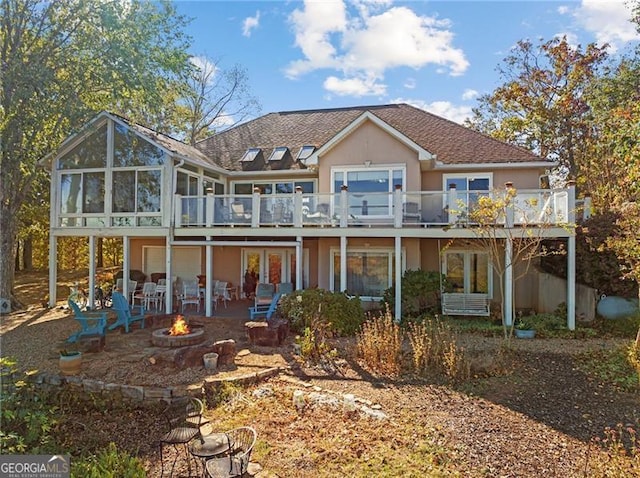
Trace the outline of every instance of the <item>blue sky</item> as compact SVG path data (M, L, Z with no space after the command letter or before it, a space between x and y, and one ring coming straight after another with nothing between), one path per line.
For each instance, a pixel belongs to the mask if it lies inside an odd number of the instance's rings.
M193 38L192 54L216 60L221 68L229 68L237 64L246 69L252 93L260 100L263 114L272 112L405 102L461 123L476 104L477 95L492 92L500 83L496 68L519 39L548 40L557 35L566 35L572 44L611 43L610 53L622 53L637 45L640 38L630 21L631 13L622 1L613 0L551 1L394 1L386 0L256 1L174 0L178 12L193 19L187 31Z

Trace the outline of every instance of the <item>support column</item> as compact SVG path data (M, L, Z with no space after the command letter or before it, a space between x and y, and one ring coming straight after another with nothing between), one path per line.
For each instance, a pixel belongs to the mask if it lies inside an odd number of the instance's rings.
M168 315L173 313L173 301L174 289L172 269L172 248L171 243L167 238L166 242L165 261L165 267L167 283L167 289L165 293L165 311Z
M50 233L49 238L49 299L48 303L49 307L55 307L57 300L57 237Z
M212 262L213 258L213 247L210 243L205 246L205 262L206 260L205 271L206 276L205 295L204 299L205 301L205 315L208 317L212 317L213 313L212 306L213 289L212 291L213 271L213 266ZM208 241L212 239L211 236L207 236Z
M302 290L304 289L302 269L303 267L303 241L302 236L297 236L296 239L297 243L295 251L296 257L296 290Z
M510 327L513 323L513 275L512 252L513 247L512 238L508 236L505 243L505 259L504 290L505 297L504 298L504 306L503 315L506 326Z
M87 309L93 309L95 305L95 287L96 265L96 257L95 236L91 235L89 238L89 267L88 290L88 300Z
M571 330L575 330L575 311L576 305L575 300L576 286L575 277L576 263L575 259L576 245L576 240L575 236L571 236L568 238L567 251L567 327Z
M567 327L571 330L575 330L575 266L575 251L576 247L575 236L575 225L576 221L575 206L575 197L576 183L574 180L570 180L567 185L568 187L568 216L569 226L573 228L572 235L568 238L567 245L568 250L567 265Z
M129 302L132 291L129 290L130 270L130 240L129 236L123 236L123 295Z
M395 240L395 309L394 314L396 323L400 323L402 316L402 305L401 301L402 293L402 259L401 252L402 238L396 235Z
M340 238L340 291L342 292L346 291L347 287L347 239L345 235Z

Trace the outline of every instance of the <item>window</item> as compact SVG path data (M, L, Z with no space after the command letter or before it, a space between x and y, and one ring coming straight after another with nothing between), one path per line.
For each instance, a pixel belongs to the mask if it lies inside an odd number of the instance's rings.
M348 186L348 213L352 216L392 216L393 193L397 186L404 187L406 171L404 167L386 168L380 168L374 169L368 168L336 168L332 170L333 182L332 188L335 193L341 192L342 185ZM340 197L336 195L334 204L337 212L340 208Z
M76 146L69 152L59 159L58 164L58 169L77 169L100 168L105 168L107 160L107 123L102 124L97 130L86 137Z
M315 150L315 146L311 145L305 145L300 148L300 149L297 155L297 160L304 162L307 159L312 155Z
M492 174L473 175L463 174L446 174L443 176L444 186L444 191L449 191L451 185L455 185L457 193L458 201L461 201L464 205L469 206L475 204L480 196L486 194L492 187ZM446 207L447 198L445 194L444 202Z
M61 206L60 213L65 214L96 213L104 213L104 199L105 189L103 172L84 172L80 173L61 174Z
M164 152L159 148L145 140L132 131L122 125L115 123L114 146L114 167L149 166L158 166L164 164L165 158Z
M273 151L270 157L269 156L269 161L281 161L285 155L287 153L288 149L287 147L278 147L273 150Z
M260 188L260 194L291 194L295 192L295 188L299 186L301 187L304 194L312 194L315 190L315 185L314 181L280 181L278 182L255 182L244 183L238 182L233 184L233 190L234 194L252 194L254 187Z
M482 293L491 295L491 279L489 259L488 253L483 251L457 250L447 250L443 256L443 270L452 292L465 293Z
M259 148L249 148L244 154L240 160L242 162L253 162L261 151L261 149Z
M394 250L390 248L368 248L364 249L347 249L347 284L346 291L350 294L358 295L362 297L381 298L385 290L392 286L395 278L395 257ZM330 289L336 291L341 291L340 274L340 249L331 249L332 258L331 262Z

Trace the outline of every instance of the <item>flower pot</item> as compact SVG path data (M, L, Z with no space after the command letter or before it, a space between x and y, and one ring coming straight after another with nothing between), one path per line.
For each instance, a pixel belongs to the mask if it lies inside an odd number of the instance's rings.
M72 354L64 355L60 355L59 362L59 366L60 370L63 375L76 375L81 371L82 356L81 352L77 352Z
M536 331L534 330L527 330L515 329L515 334L517 338L526 339L532 339L535 337Z

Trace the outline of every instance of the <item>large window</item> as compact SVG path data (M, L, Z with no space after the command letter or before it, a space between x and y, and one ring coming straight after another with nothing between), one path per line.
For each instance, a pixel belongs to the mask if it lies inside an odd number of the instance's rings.
M452 292L467 293L478 293L491 294L491 276L490 271L489 256L487 252L466 250L448 250L443 254L444 268L444 273Z
M58 164L60 187L60 224L64 226L104 226L110 224L116 226L160 226L161 220L162 167L166 159L164 151L116 122L109 120L99 125L81 140L82 141L59 159ZM108 138L112 138L112 148L108 143Z
M61 174L61 213L66 214L93 213L104 213L104 196L105 192L104 181L104 172L78 172L78 173Z
M340 192L343 185L348 186L348 213L352 216L392 216L393 192L397 185L404 189L405 179L405 167L376 168L366 167L364 168L333 168L332 173L332 190L336 193ZM334 207L336 211L340 210L340 198L336 194Z
M350 294L358 295L362 297L381 298L385 290L393 285L395 274L395 255L392 248L366 248L364 249L347 249L347 277L346 291ZM341 291L340 272L340 249L332 249L330 285L332 291Z

